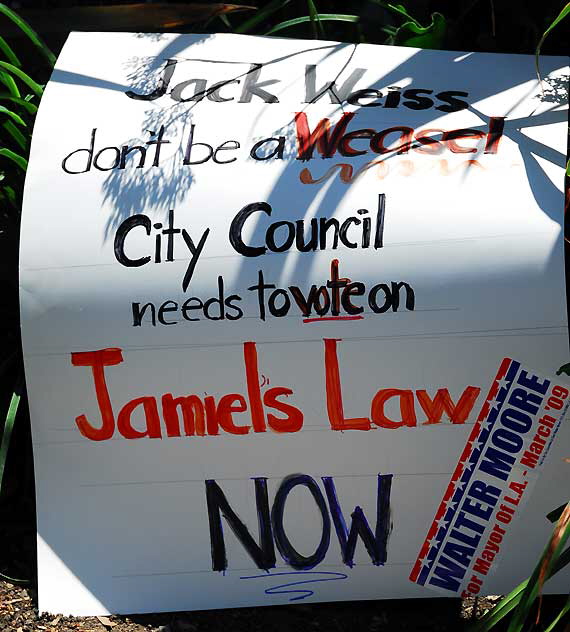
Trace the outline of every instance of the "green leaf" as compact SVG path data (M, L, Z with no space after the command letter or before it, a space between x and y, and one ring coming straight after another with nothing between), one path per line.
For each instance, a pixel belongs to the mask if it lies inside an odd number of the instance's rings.
M489 611L473 626L469 628L470 632L488 632L513 609L517 606L524 590L529 580L527 579L520 584L501 600L493 609Z
M558 559L563 551L567 541L570 536L570 522L566 522L565 526L559 522L565 518L561 517L558 522L532 575L523 593L519 606L514 614L509 626L508 632L519 632L521 631L541 588L541 576L545 577L549 576L548 571ZM542 568L546 565L546 569Z
M378 5L395 13L403 17L408 21L414 22L417 26L420 26L418 22L408 13L403 5L396 5L386 2L382 0L372 0L373 3Z
M553 632L555 628L560 621L570 610L570 597L564 606L561 611L554 620L543 632Z
M26 579L16 578L0 573L0 578L1 578L11 583L23 585L27 585L31 584L31 581Z
M397 33L397 28L390 26L383 26L379 29L383 32L391 36L395 36Z
M0 61L0 68L13 74L27 85L37 96L41 97L43 93L43 87L26 74L24 71L11 64L7 62ZM20 96L19 94L14 96Z
M224 13L223 13L219 15L219 17L220 19L227 28L231 30L232 28L232 26L227 15Z
M324 31L323 26L319 18L319 15L313 0L307 0L310 18L313 29L313 34L316 39L319 36L324 39Z
M28 138L11 122L13 121L8 120L1 124L2 127L6 132L20 148L20 149L27 152Z
M0 51L3 52L9 62L17 66L21 66L21 62L17 56L13 51L4 38L0 36Z
M556 375L560 375L563 373L567 375L570 375L570 363L568 363L560 367L556 373ZM568 169L568 165L570 165L570 159L567 166L567 170Z
M537 76L539 81L541 81L539 66L539 58L541 47L549 33L566 17L570 14L570 1L562 9L559 14L554 20L543 34L536 48L535 53L535 64Z
M270 15L287 5L292 0L272 0L265 7L250 18L234 29L234 32L239 33L243 33L251 31L256 26Z
M311 21L311 16L304 16L302 17L296 18L282 22L276 25L264 34L269 35L281 30L303 23ZM359 21L359 16L340 14L318 14L321 21L341 21L354 23Z
M15 103L25 109L28 113L33 115L37 112L38 108L35 104L31 103L26 99L21 98L12 96L8 93L0 93L0 101L9 101Z
M25 122L19 115L5 107L0 105L0 114L3 114L8 116L17 123L23 126L27 126Z
M0 14L2 14L12 21L19 27L46 59L51 67L55 66L56 57L32 28L29 24L4 4L0 2Z
M5 421L0 448L0 492L2 488L2 483L6 460L13 428L21 396L21 390L23 382L22 378L20 376L17 381L16 387L13 392Z
M17 197L14 188L10 186L4 186L0 185L0 199L4 200L13 206L16 206Z
M430 25L426 27L422 27L414 21L410 21L403 24L399 27L396 37L396 44L426 49L442 48L446 30L446 18L441 14L436 12L432 14L432 21Z
M0 80L7 88L9 92L13 97L20 98L21 95L16 83L10 74L0 71Z
M28 163L26 159L18 154L9 149L5 148L0 148L0 157L5 157L9 159L19 166L23 171L26 171Z
M519 604L524 590L530 581L529 578L520 584L506 596L491 610L486 613L479 621L469 628L470 632L488 632L500 621ZM563 552L547 573L547 579L555 574L570 564L570 548Z

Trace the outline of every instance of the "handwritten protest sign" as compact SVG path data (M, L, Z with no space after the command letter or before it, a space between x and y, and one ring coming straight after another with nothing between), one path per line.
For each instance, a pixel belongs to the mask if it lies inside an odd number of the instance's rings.
M567 500L568 386L551 374L568 359L562 231L568 72L565 59L544 58L542 89L536 80L532 58L226 35L81 34L71 34L49 83L36 122L22 219L21 274L22 329L33 433L37 495L40 610L73 614L161 611L336 600L431 596L431 587L451 596L503 591L526 575L550 530L545 514ZM567 589L568 574L552 582L551 590Z

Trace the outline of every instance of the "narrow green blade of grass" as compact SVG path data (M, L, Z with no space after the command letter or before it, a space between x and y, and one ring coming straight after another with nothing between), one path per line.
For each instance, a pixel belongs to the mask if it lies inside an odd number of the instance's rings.
M28 163L26 159L13 151L7 148L0 148L0 157L5 157L12 161L17 165L24 171L26 171Z
M30 584L31 582L30 580L18 578L14 578L9 576L2 573L0 573L0 578L1 578L8 582L25 586Z
M21 396L22 379L18 378L17 384L12 396L5 421L0 448L0 490L1 492L4 471L8 450L10 443L13 428Z
M319 15L313 0L307 0L307 4L309 11L309 15L311 19L311 23L313 28L313 32L315 39L319 36L324 39L324 31L323 26L319 18Z
M6 62L0 61L0 68L12 74L18 78L23 82L39 97L41 97L43 93L43 87L32 79L29 75L23 71L12 64ZM20 96L19 94L14 96Z
M8 62L20 67L21 63L19 59L12 49L8 44L4 38L0 36L0 50L5 56Z
M27 137L16 127L12 121L8 120L1 124L1 126L12 140L17 144L20 149L25 152L27 151Z
M570 14L570 1L562 8L559 14L553 21L547 29L543 34L536 48L535 53L535 66L538 80L541 81L539 66L539 57L542 45L550 32L566 17Z
M570 597L564 606L561 611L553 621L543 632L553 632L560 621L570 610Z
M20 151L27 153L27 138L16 126L12 121L6 121L0 124L1 127L10 139L16 144Z
M261 10L256 13L250 18L234 29L236 33L245 33L250 31L269 16L280 9L287 5L292 0L272 0Z
M19 115L5 107L0 105L0 115L4 115L9 117L17 123L23 126L27 126L25 122Z
M396 43L407 46L429 49L441 48L444 40L447 25L445 17L441 14L436 12L432 14L432 21L430 25L426 27L417 24L417 22L406 22L398 29L396 37Z
M35 104L31 103L27 100L12 96L10 93L4 93L0 92L0 101L8 101L14 103L23 108L30 114L35 114L39 108Z
M230 21L227 15L222 13L222 14L219 15L220 20L222 21L227 28L231 30L232 28L231 22Z
M303 23L311 21L310 15L288 20L276 25L264 34L269 35L281 30ZM359 21L359 16L354 15L336 14L319 14L319 20L326 21L337 21L350 22L354 23Z
M2 186L2 183L0 181L0 201L5 202L15 207L17 206L17 198L16 193L13 187L9 186Z
M0 71L0 82L4 84L8 90L11 95L16 98L20 98L21 95L16 83L11 75L8 73Z
M519 604L524 590L531 579L527 579L522 582L499 602L493 609L488 612L477 622L473 626L469 628L469 632L488 632L500 621L506 616ZM561 554L557 561L553 565L549 572L547 579L558 572L565 567L570 564L570 548Z
M13 11L4 4L0 2L0 13L12 21L19 27L46 59L51 67L55 66L56 57L32 28L29 24Z
M522 582L500 601L493 609L488 612L476 623L469 629L469 632L487 632L491 629L517 606L520 601L523 592L529 580L528 579Z
M408 13L403 5L396 5L386 2L382 0L372 0L373 3L378 5L395 13L403 17L408 21L415 23L419 28L420 24Z
M556 562L562 553L567 541L570 536L570 503L568 503L557 523L553 532L522 596L519 607L514 614L509 626L508 632L519 632L521 631L533 605L541 590L546 577L549 576L549 570Z

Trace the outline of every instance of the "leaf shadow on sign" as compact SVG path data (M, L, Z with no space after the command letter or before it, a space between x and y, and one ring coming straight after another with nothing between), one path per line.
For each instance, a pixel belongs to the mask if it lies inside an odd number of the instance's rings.
M156 131L163 124L168 138L173 139L169 156L157 169L129 169L111 171L103 186L104 200L112 210L107 219L104 240L110 238L122 221L133 214L152 211L164 220L169 210L187 202L200 167L181 168L184 156L184 143L201 101L177 103L165 108L148 108L142 129ZM287 138L286 164L267 202L272 205L290 196L293 189L300 189L307 208L320 197L313 217L331 216L354 182L363 177L378 177L380 190L383 176L394 162L401 160L395 151L371 163L370 157L351 159L352 173L331 170L330 162L313 159L309 164L295 161L294 123L289 119L278 129L264 132L265 136L284 134ZM537 161L536 155L561 167L566 159L563 155L524 134L520 128L564 120L564 112L552 111L524 119L506 120L504 134L519 146L533 194L540 208L551 217L550 199L555 187ZM185 50L184 61L203 61L198 57L189 59L186 52L191 51L193 56L210 36L205 35L188 47L188 40L182 36L174 39L154 58L134 60L129 70L129 89L143 93L153 89L167 59L174 58ZM405 78L430 77L430 51L419 50L389 72L366 84L370 88L381 88L398 82ZM346 54L333 81L340 83L345 80L348 66L358 45L339 44L309 48L296 54L323 49L323 60L333 55ZM555 77L546 79L541 101L553 103L554 108L568 98L565 77ZM480 100L508 89L527 79L527 75L517 77L505 72L503 84L488 81L486 93L480 94ZM470 54L458 57L449 81L451 87L462 88L461 76L469 73L473 58ZM470 177L480 156L479 152L465 155L464 179ZM433 120L433 113L413 111L416 128L427 125ZM490 117L471 106L470 111L478 115L482 123L469 128L486 132ZM300 186L299 177L302 167L308 167L314 183ZM250 225L256 224L251 242L263 238L264 222L251 220ZM334 100L324 89L313 101ZM291 56L284 56L263 65L286 63ZM145 142L142 138L125 139L123 144L130 145ZM298 277L303 258L299 257L298 264L289 270ZM439 167L442 174L449 168L443 159ZM362 107L351 110L358 114L370 109ZM303 103L299 109L305 111L311 104ZM237 79L246 73L238 72L233 77ZM337 111L342 114L343 108L341 103Z
M175 146L174 152L170 151L167 159L161 161L157 168L141 171L129 167L123 171L111 171L103 186L104 201L110 203L114 211L107 220L105 234L106 239L126 217L151 209L166 216L169 209L173 209L187 197L194 178L191 170L181 168L184 156L183 144L174 140ZM161 55L145 58L136 58L129 61L126 68L129 86L122 91L130 90L138 94L147 94L156 87L166 60L174 58L187 48L187 38L178 35L161 50ZM185 103L179 103L169 108L161 109L148 108L140 133L148 132L155 136L160 128L164 126L166 138L179 139L192 105ZM132 146L143 144L148 138L129 138L121 144ZM202 35L194 44L195 49L209 39L210 35ZM143 38L153 38L153 34L139 34Z
M269 222L292 218L291 205L285 202L303 199L298 214L292 215L296 219L304 219L306 231L309 218L332 217L352 186L363 178L378 178L378 192L384 191L383 184L387 178L400 176L402 187L414 186L414 180L403 168L398 174L397 169L405 160L408 166L412 161L394 151L372 161L370 155L346 159L336 154L335 159L321 159L315 148L314 158L307 162L299 162L293 155L266 200L274 209L271 219L259 214L263 218L256 222L252 219L253 232L248 235L248 244L262 245ZM560 225L560 209L552 207L552 200L561 195L560 191L540 164L538 158L564 168L566 159L565 155L534 139L523 131L534 127L566 121L567 112L556 108L568 101L567 77L547 78L547 89L541 94L541 89L535 84L529 87L527 95L533 94L537 100L553 104L552 109L536 115L511 119L508 112L504 127L504 137L518 145L531 192L539 208L551 219ZM382 89L397 84L407 77L411 85L418 77L427 85L430 75L430 51L419 51L391 71L370 82L362 82L367 87ZM277 267L283 271L281 279L271 279L286 285L288 278L320 284L327 279L310 279L311 269L306 257L297 256L293 266L290 261L296 254L290 253L267 253L267 256L280 258L281 262ZM445 159L439 160L441 175L450 175L460 168L463 182L483 173L483 167L476 161L482 157L482 147L474 154L464 154L464 166L450 169ZM528 73L521 72L517 74L505 73L503 82L490 81L485 84L486 92L478 92L478 101L503 92L528 81ZM474 75L471 66L477 63L471 55L459 57L448 79L450 88L462 90L467 88L460 79ZM492 112L486 114L470 104L468 110L481 120L481 124L469 125L469 129L487 133ZM433 111L413 112L413 122L403 123L417 128L430 127L434 117ZM422 193L437 199L438 186L445 186L445 179L434 171L432 189ZM349 129L366 128L366 122L357 123L358 116L371 109L362 107L349 110L356 114ZM252 279L245 260L240 268L245 272L234 281L237 288ZM288 129L291 136L295 134L293 121L288 121L281 129L264 135L277 135ZM560 270L562 251L555 251L554 260L548 260L553 270ZM310 183L301 184L301 171L307 167ZM344 110L340 104L336 115L331 116L331 127L335 124ZM312 130L321 116L313 113L309 123ZM342 81L342 74L349 64L343 64L335 80ZM345 163L351 169L343 171L339 163ZM303 209L310 209L311 213L303 216ZM434 134L433 138L440 139L441 135ZM350 74L351 66L345 73ZM295 144L293 153L298 150ZM305 104L304 111L310 106Z
M103 185L104 199L113 209L106 222L105 239L109 238L122 221L133 214L151 210L164 218L169 210L186 201L197 174L189 167L183 167L187 137L191 126L195 119L195 110L210 91L206 89L198 99L178 102L165 108L148 108L142 126L143 130L156 132L162 125L170 144L170 154L166 160L162 159L157 169L140 171L136 169L112 170ZM199 46L210 38L205 34L189 48L187 38L180 36L161 51L160 55L149 58L132 60L128 68L129 90L141 94L148 94L156 87L167 60L175 58L180 67L186 62L210 63L221 65L228 65L232 68L231 81L238 81L249 72L249 63L230 61L213 61L194 56L199 54ZM130 138L121 144L131 146L144 143L144 138ZM267 66L286 61L292 55L288 55L263 64ZM331 45L312 47L296 54L322 49L331 49ZM176 57L182 49L192 51L193 57Z

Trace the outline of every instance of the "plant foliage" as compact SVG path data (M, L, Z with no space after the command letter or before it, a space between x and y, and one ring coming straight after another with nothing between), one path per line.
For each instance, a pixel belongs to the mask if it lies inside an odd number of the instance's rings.
M2 333L3 353L0 372L5 389L9 388L7 411L4 418L0 446L0 493L4 492L5 474L13 432L19 414L24 382L19 333L19 317L17 307L17 247L24 181L27 168L34 120L43 91L43 86L24 65L20 51L16 52L4 38L0 37L0 252L2 258L0 264L7 273L7 284L2 288L7 299L8 309L2 309ZM0 3L0 24L10 23L19 29L32 51L33 65L39 64L49 71L55 63L55 57L29 25L5 5ZM9 577L10 580L20 583L24 581Z

